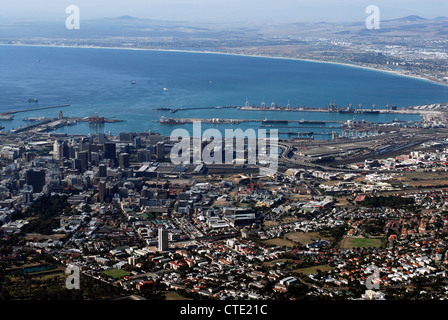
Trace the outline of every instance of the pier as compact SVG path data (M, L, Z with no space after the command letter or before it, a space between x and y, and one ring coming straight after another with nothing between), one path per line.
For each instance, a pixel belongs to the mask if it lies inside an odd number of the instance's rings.
M206 118L168 118L163 116L159 122L162 124L170 124L175 125L184 124L188 124L196 122L218 124L237 124L251 122L260 122L264 123L265 119L228 119L214 118L210 119ZM326 121L319 120L313 121L315 120L306 120L302 119L300 120L270 120L271 123L274 122L284 123L285 121L289 123L308 124L317 124L322 125L328 123L337 123L341 124L346 121L342 121L324 120Z
M36 111L48 109L59 108L67 107L71 105L69 104L61 104L63 105L49 106L34 108L28 108L10 111L0 113L0 120L12 120L14 116L14 114L18 113Z
M183 111L198 110L218 109L223 109L238 108L237 106L219 106L215 107L201 107L183 108L177 108L171 109L167 108L164 110L169 109L170 113L175 113L179 111ZM159 109L160 111L160 108Z
M72 117L50 118L42 118L32 121L32 124L11 130L12 133L18 133L27 131L40 132L46 132L53 131L60 128L67 126L75 125L79 122L88 122L94 125L100 125L106 123L114 123L123 122L126 120L111 119L105 118L96 115L92 117Z

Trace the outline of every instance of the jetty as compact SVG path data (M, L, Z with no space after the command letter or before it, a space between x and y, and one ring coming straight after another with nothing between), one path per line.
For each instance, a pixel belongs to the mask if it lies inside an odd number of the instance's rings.
M265 119L233 119L211 118L170 118L162 116L161 120L159 122L162 124L169 124L173 125L186 124L197 122L205 123L220 124L237 124L251 122L265 122ZM274 122L283 123L287 123L310 124L323 125L327 123L337 123L341 124L346 121L324 120L306 120L302 119L300 120L270 120L270 123L276 123Z
M26 112L43 110L48 109L59 108L68 107L71 105L69 104L61 104L63 105L48 106L33 108L27 108L0 113L0 120L11 120L14 118L14 114Z

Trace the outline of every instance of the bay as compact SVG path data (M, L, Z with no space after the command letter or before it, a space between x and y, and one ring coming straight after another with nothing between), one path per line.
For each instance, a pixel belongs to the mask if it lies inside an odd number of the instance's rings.
M344 65L297 60L220 54L166 51L115 49L30 46L0 46L0 112L47 106L67 104L71 106L61 109L66 117L86 117L96 114L110 118L127 120L121 123L106 124L100 127L92 127L85 123L59 129L57 132L85 134L99 131L109 133L155 131L168 136L174 128L157 122L163 116L189 118L295 119L344 121L350 119L385 122L397 118L401 120L419 120L419 115L364 115L304 112L248 111L232 109L215 109L182 111L174 114L154 109L163 107L176 108L191 108L244 105L247 98L250 105L271 104L313 107L323 107L332 102L344 107L351 103L355 106L362 104L366 109L374 103L379 110L388 104L403 107L425 104L448 102L448 86L424 80L378 71ZM49 109L15 114L14 120L0 122L7 130L25 125L24 117L57 117L59 109ZM214 127L221 129L236 126L226 125L204 124L204 129ZM245 123L237 126L243 129L261 124ZM38 103L29 103L28 99L38 98ZM331 132L327 125L322 132ZM191 130L191 125L183 125L186 129Z

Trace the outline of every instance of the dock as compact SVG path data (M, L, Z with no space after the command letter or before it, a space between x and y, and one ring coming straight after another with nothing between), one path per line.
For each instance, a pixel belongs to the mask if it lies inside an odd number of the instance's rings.
M218 106L214 107L197 107L183 108L179 108L169 109L170 113L175 113L179 111L183 111L198 110L216 109L222 109L239 108L236 106Z
M265 119L232 119L210 118L212 119L204 118L172 118L162 117L159 122L162 124L175 125L184 124L188 124L196 122L218 124L237 124L251 122L260 122L264 123ZM287 120L288 123L309 124L315 124L322 125L328 123L337 123L341 124L345 121L338 121L328 120L324 121L320 120L316 121L312 120L306 120L302 119L300 120ZM286 120L270 120L274 122L277 121L280 123Z
M11 130L12 133L29 132L34 132L38 133L47 132L53 131L62 127L75 125L80 122L88 122L93 125L101 125L105 123L114 123L123 122L126 120L110 119L102 117L95 116L93 117L74 117L52 118L44 118L34 121L29 125L14 129Z
M63 104L61 105L51 106L47 106L35 108L28 108L10 111L0 113L0 120L11 120L14 118L14 114L18 113L36 111L48 109L59 108L68 107L71 105L69 104Z

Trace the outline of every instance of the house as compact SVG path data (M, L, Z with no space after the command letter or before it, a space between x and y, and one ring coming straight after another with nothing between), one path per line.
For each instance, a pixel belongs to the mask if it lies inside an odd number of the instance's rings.
M385 300L385 293L381 292L382 291L366 290L364 294L361 295L361 297L365 300Z
M320 239L312 243L307 244L306 247L310 249L315 249L327 246L331 243L330 242L322 239Z
M278 284L275 285L273 289L276 292L280 292L284 293L288 291L287 287L283 284L278 283Z

